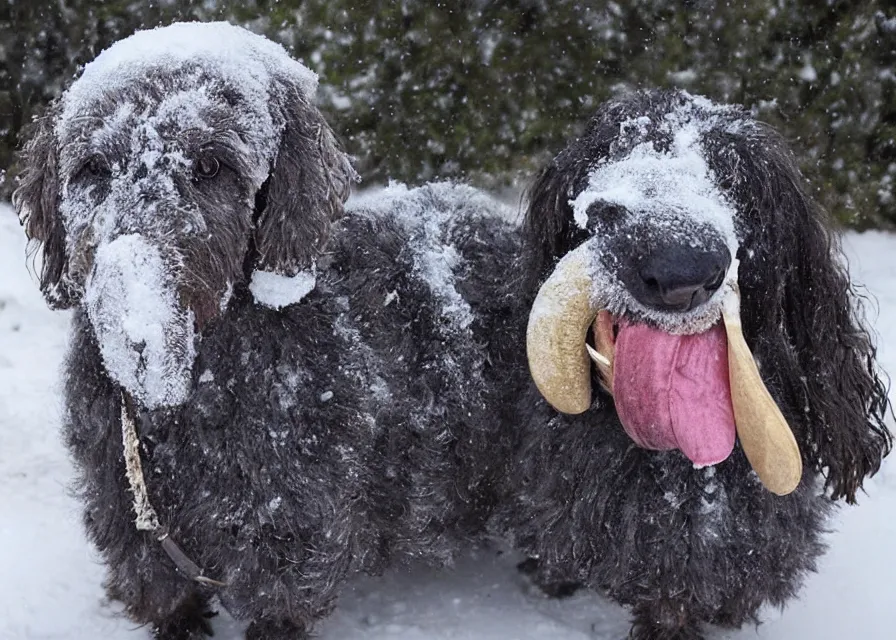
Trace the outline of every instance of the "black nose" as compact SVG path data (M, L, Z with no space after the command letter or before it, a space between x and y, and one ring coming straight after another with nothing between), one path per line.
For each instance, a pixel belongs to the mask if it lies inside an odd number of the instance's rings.
M706 302L715 291L721 286L731 261L731 255L727 248L722 246L709 250L699 250L689 246L674 245L665 247L646 256L638 270L642 286L632 293L642 304L659 310L683 312L691 310Z

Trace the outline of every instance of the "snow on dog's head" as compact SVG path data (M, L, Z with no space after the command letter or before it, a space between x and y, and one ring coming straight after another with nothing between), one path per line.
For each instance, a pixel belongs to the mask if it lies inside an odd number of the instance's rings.
M103 349L111 376L150 406L180 402L184 392L151 385L153 371L170 370L171 359L179 359L180 378L189 377L196 337L226 310L232 291L248 285L256 270L290 278L312 267L327 238L331 222L339 216L355 172L313 102L318 77L289 56L282 47L244 29L224 23L183 23L134 34L100 54L36 125L23 153L24 169L14 201L28 237L42 244L41 288L51 306L65 309L86 300L99 339L118 335L117 354L125 343L135 352L112 363ZM131 340L132 331L125 325L151 299L166 309L155 316L165 339ZM148 364L143 373L117 366L126 360ZM103 297L115 295L121 314L98 312L111 307ZM120 257L125 246L135 249L130 261ZM152 296L135 295L137 290L154 292Z
M646 115L633 115L619 123L618 137L607 155L597 160L588 172L584 188L569 195L575 226L591 238L590 267L594 281L593 295L599 307L660 326L671 333L690 334L704 331L718 320L721 304L720 288L739 246L735 231L736 209L720 189L707 160L703 146L705 137L718 131L734 133L748 125L735 109L691 97Z

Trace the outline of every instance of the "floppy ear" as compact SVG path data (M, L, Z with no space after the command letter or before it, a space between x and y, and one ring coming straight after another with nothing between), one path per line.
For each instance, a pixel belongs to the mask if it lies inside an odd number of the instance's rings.
M824 223L825 214L806 193L797 174L791 182L792 193L786 198L792 212L807 221L802 229L792 229L800 255L791 255L797 261L788 272L786 280L785 323L802 370L814 374L804 377L809 409L807 429L816 468L826 474L826 487L830 488L834 499L844 498L853 504L865 478L877 472L883 459L892 449L892 437L884 423L889 404L887 390L875 361L876 349L864 322L861 300L852 287L839 241Z
M40 251L40 288L49 306L55 309L69 308L78 303L79 289L68 277L68 258L65 245L65 234L58 208L59 202L57 167L57 145L54 127L57 108L54 104L44 116L34 122L26 131L27 141L19 155L19 164L22 168L18 178L19 185L12 197L13 204L28 239L38 244L33 251Z
M279 108L284 124L279 149L270 175L259 196L256 211L255 247L256 257L255 269L291 276L310 266L322 250L328 238L332 223L342 215L344 202L349 196L351 183L358 180L349 156L342 151L334 135L321 114L297 87L288 87L279 93Z
M523 225L523 240L526 267L525 284L526 290L534 292L560 258L586 238L584 232L574 224L572 209L569 203L578 171L575 159L576 152L568 149L556 157L539 173L527 192L528 206Z
M797 434L806 466L824 474L832 497L853 503L865 477L875 473L892 446L892 436L883 423L889 408L887 391L875 362L876 350L864 323L860 300L852 287L840 245L824 210L807 194L805 181L784 141L769 127L759 126L756 135L739 143L736 162L726 173L750 177L733 186L749 218L744 229L744 245L752 250L741 257L740 275L745 307L755 311L744 318L746 332L759 347L758 359L793 409L788 417Z

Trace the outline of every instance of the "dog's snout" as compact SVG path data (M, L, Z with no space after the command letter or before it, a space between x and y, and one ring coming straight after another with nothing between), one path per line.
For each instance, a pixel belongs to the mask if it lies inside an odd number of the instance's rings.
M688 246L671 246L652 253L646 257L638 271L642 286L633 292L642 304L663 311L673 311L682 312L691 310L706 302L722 284L731 261L731 255L727 248L722 247L712 250L696 250Z

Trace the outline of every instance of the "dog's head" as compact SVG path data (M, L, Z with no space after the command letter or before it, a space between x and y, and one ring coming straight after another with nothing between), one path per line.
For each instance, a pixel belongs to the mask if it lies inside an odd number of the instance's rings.
M150 407L180 403L189 388L196 335L225 310L234 287L262 274L288 279L310 269L327 238L332 221L340 214L355 172L313 103L317 77L275 44L238 27L215 24L179 24L133 35L101 54L37 123L23 151L23 172L13 201L27 235L42 247L40 285L49 305L59 309L84 304L101 347L106 367L113 378Z
M587 127L539 176L530 191L525 233L529 291L539 288L529 319L528 351L533 377L546 398L561 411L578 414L591 408L593 379L610 391L622 424L637 444L654 449L678 448L698 466L719 463L730 454L738 438L763 481L771 488L778 482L770 477L785 469L784 494L799 481L801 463L826 473L833 495L853 500L863 478L877 470L892 441L882 422L888 399L875 369L873 345L860 322L841 253L818 205L809 197L794 159L779 135L741 110L678 92L643 92L603 105Z

